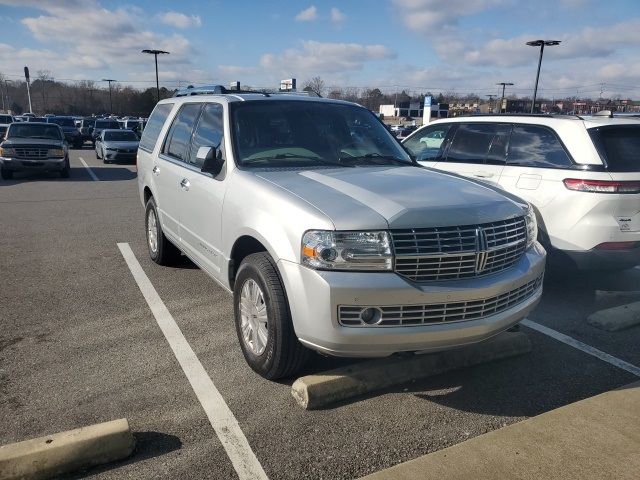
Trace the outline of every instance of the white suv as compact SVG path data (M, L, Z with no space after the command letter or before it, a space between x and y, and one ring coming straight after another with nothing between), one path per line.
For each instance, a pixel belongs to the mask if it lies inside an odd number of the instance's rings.
M144 205L148 248L153 262L166 265L180 250L233 295L236 330L245 358L254 370L268 379L291 375L301 368L310 349L337 356L374 357L405 351L441 350L484 340L518 323L535 307L541 296L546 253L537 241L535 214L525 201L482 183L427 169L415 164L380 121L367 109L347 102L296 95L227 92L220 87L187 90L157 104L142 135L137 158L140 199Z
M406 139L403 144L420 164L491 183L530 202L538 215L539 239L553 259L566 260L582 269L625 269L640 264L640 119L623 118L535 115L489 115L452 118L436 121L420 129Z

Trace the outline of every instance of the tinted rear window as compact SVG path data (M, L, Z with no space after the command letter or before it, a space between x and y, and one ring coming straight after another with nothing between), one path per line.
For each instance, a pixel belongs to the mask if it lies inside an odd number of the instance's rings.
M615 172L640 172L640 125L636 126L625 126L605 127L589 130L596 146L607 165L608 170Z
M74 127L75 123L73 119L71 118L64 118L54 117L49 119L49 123L54 123L61 126L65 126L70 127L68 126Z
M139 146L142 149L150 152L153 150L158 137L167 118L173 107L173 103L157 104L146 125L142 134Z

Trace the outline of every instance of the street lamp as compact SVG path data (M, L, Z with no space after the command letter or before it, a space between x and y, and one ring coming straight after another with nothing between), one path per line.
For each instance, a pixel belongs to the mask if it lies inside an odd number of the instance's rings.
M112 93L111 84L112 82L116 82L116 80L112 79L102 79L103 82L108 82L109 86L109 90L110 108L110 114L113 114L112 97Z
M153 54L155 57L155 67L156 79L157 99L159 102L160 98L159 89L158 70L158 62L157 58L159 54L169 54L169 52L160 50L143 49L141 53Z
M554 46L559 45L562 41L552 40L537 40L533 41L526 42L527 46L540 47L540 53L535 84L532 105L531 109L531 113L534 113L535 103L537 94L538 84L543 54L544 48L546 46Z
M505 82L501 82L496 84L497 85L501 85L502 87L502 94L500 106L500 113L502 113L504 103L505 91L505 87L508 86L513 86L514 84L515 83ZM506 107L505 109L505 114L506 112Z

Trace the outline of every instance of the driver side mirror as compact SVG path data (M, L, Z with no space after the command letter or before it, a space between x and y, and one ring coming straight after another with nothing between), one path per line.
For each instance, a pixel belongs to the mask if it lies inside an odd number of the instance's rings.
M220 147L202 146L197 150L196 160L202 164L201 172L205 173L209 173L215 176L219 174L224 164L224 160L221 149Z

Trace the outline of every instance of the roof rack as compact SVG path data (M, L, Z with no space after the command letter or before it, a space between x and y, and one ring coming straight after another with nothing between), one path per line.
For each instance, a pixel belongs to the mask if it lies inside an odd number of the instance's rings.
M547 118L551 117L556 118L567 118L582 119L582 116L574 114L540 113L474 113L470 114L458 115L461 116L466 116L464 117L473 116L511 116L534 117L540 117Z
M265 94L265 92L259 91L252 91L236 89L230 89L220 85L212 85L197 87L190 86L184 89L179 90L174 93L173 97L181 97L195 95L210 95L233 94Z

